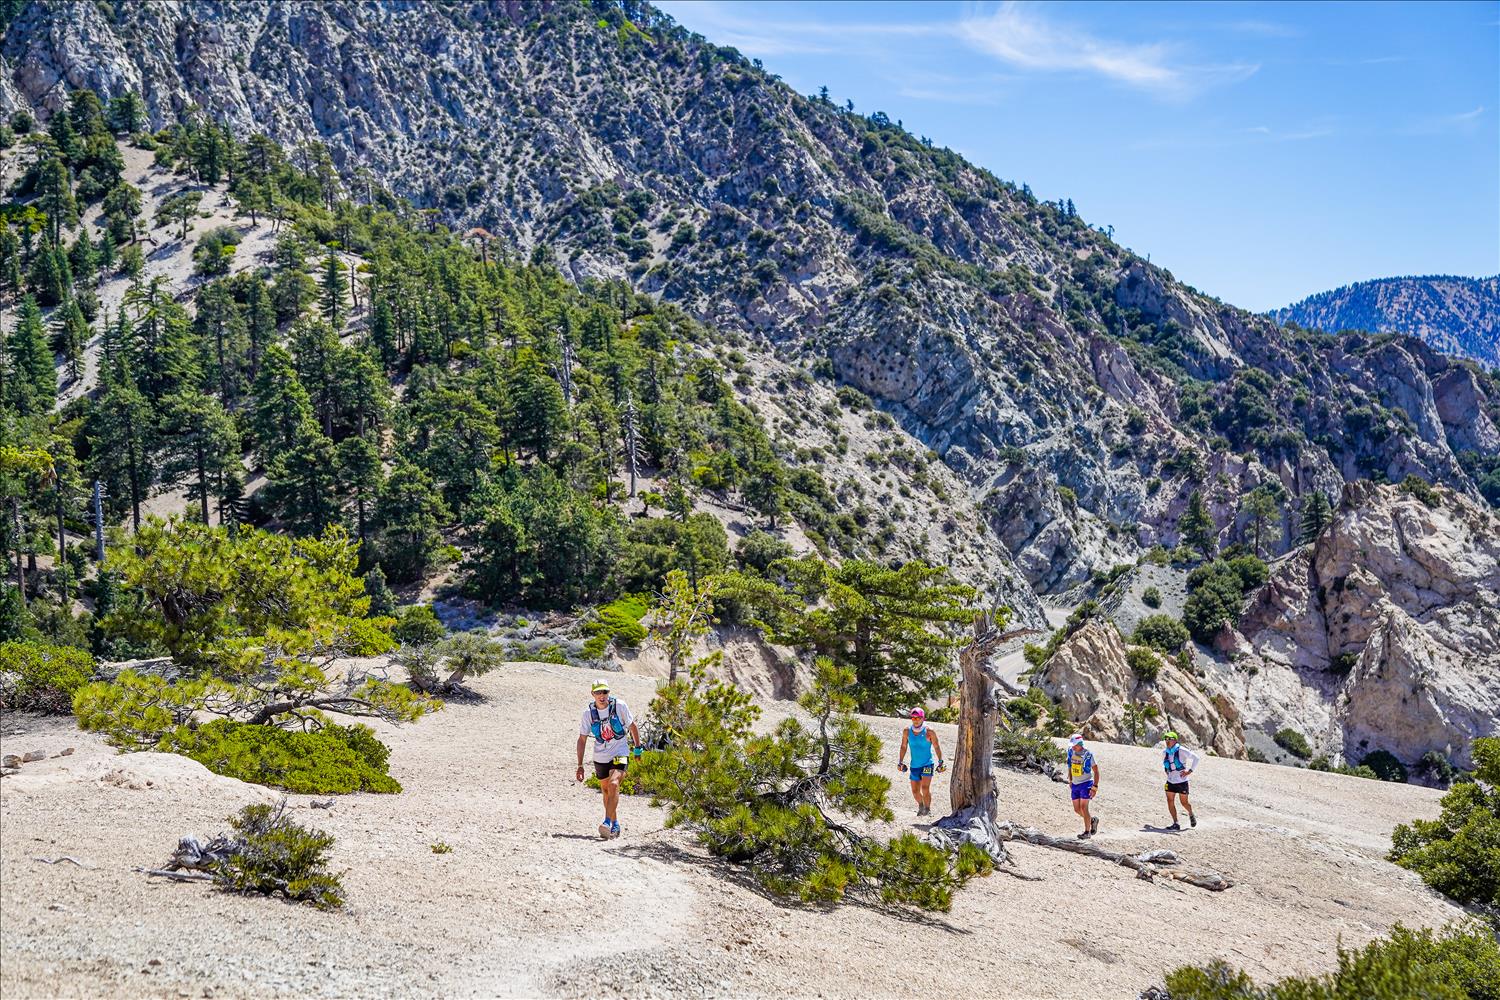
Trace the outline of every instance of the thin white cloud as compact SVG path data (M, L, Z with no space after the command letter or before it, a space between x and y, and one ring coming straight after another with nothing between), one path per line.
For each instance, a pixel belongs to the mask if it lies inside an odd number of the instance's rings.
M958 37L973 48L1016 67L1033 71L1090 73L1165 97L1183 98L1214 85L1243 80L1258 70L1258 64L1193 65L1179 59L1173 47L1163 43L1129 43L1099 38L1079 28L1046 19L1033 8L1012 0L1007 0L989 12L971 11L958 22Z
M1455 113L1434 115L1414 123L1402 130L1402 134L1412 135L1473 134L1479 127L1481 121L1485 116L1487 109L1483 104L1468 111Z
M1231 31L1241 34L1269 38L1287 38L1300 37L1304 34L1301 29L1284 23L1254 19L1245 19L1226 23L1225 27Z

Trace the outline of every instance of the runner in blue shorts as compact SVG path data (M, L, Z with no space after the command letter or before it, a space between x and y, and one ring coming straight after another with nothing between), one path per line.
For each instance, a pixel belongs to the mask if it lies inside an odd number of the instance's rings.
M910 750L910 785L919 816L929 815L931 810L931 783L934 772L945 770L937 734L925 725L925 711L919 707L911 711L911 725L903 730L902 739L898 760L898 770L908 772L906 758ZM934 757L938 761L934 768Z
M1092 754L1085 746L1081 733L1070 737L1066 761L1068 772L1071 798L1074 811L1083 821L1083 831L1078 835L1079 839L1088 839L1097 831L1098 819L1090 816L1090 803L1098 791L1100 772Z

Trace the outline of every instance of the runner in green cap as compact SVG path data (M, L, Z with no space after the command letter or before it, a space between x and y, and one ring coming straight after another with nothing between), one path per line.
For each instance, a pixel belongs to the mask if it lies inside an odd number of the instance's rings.
M1180 830L1176 801L1179 797L1189 816L1191 826L1196 827L1196 818L1189 800L1189 785L1188 778L1199 763L1199 756L1179 744L1176 731L1168 731L1165 735L1165 746L1163 758L1163 766L1166 776L1166 801L1172 820L1169 830Z

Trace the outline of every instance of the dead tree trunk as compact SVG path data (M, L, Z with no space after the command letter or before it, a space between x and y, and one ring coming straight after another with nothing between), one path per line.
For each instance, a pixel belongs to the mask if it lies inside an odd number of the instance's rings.
M1000 679L988 663L998 645L1027 630L1002 632L1005 616L983 611L973 622L973 638L959 653L962 681L955 763L950 794L954 812L935 823L929 837L953 849L966 842L984 848L998 863L1009 861L995 827L998 801L993 774L994 740L1002 709L1003 690Z
M1175 852L1167 850L1155 850L1132 855L1107 850L1094 841L1081 840L1074 837L1055 837L1041 832L1032 827L1023 827L1013 822L1008 821L997 826L997 834L1002 841L1018 839L1034 845L1047 847L1104 860L1133 869L1139 879L1150 880L1160 877L1182 882L1213 891L1223 891L1233 886L1233 882L1221 874L1210 870L1194 870L1181 868L1182 860Z
M990 613L980 613L973 623L973 638L959 653L962 681L954 771L950 794L955 815L976 809L993 821L996 816L997 803L993 773L994 739L1000 717L1003 693L998 676L989 668L989 661L996 647L1017 633L998 631Z

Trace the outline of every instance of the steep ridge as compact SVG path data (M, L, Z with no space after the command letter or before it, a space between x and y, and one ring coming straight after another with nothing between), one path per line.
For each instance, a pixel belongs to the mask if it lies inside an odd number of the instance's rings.
M1348 486L1328 530L1314 543L1285 558L1254 597L1236 630L1226 629L1215 643L1234 663L1227 686L1245 711L1245 721L1271 732L1283 726L1302 727L1315 749L1354 760L1382 748L1409 764L1431 751L1466 763L1469 740L1500 729L1500 519L1493 510L1444 489L1423 498L1398 488L1361 483Z
M1277 321L1330 332L1351 329L1409 334L1420 338L1432 348L1446 354L1469 358L1493 368L1500 367L1500 277L1423 276L1386 278L1360 282L1310 296L1271 314Z
M1493 376L1408 338L1316 334L1287 329L1201 294L1117 246L1065 203L1051 204L913 136L878 112L866 118L799 95L734 51L714 46L643 3L256 4L177 2L116 7L30 3L5 31L0 108L56 109L70 87L139 92L158 127L197 106L245 131L264 128L284 144L319 143L352 184L363 172L455 224L482 226L528 252L549 252L573 278L622 277L718 328L746 334L745 352L864 392L900 424L890 434L906 451L936 453L989 523L981 536L1001 539L1037 591L1059 591L1157 541L1172 546L1189 493L1203 490L1223 542L1244 536L1238 498L1266 480L1285 488L1284 530L1312 489L1333 496L1352 478L1420 476L1477 497L1476 480L1496 464L1500 393ZM771 423L806 419L774 391L762 401Z

